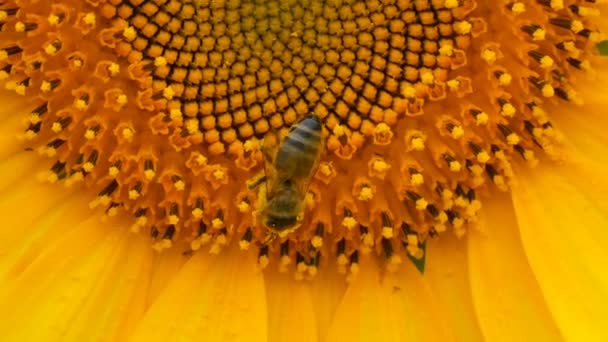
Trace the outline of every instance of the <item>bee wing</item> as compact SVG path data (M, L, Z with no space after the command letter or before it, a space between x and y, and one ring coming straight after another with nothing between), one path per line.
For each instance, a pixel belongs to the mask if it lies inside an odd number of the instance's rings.
M277 172L275 166L275 159L278 148L280 144L280 138L278 132L275 130L270 130L264 137L261 149L265 160L264 169L265 176L266 180L266 192L267 198L272 198L272 197L276 191L277 186Z
M313 165L310 170L310 173L305 177L298 177L293 180L295 184L299 194L305 197L309 186L311 181L315 174L321 159L321 155L325 150L325 146L324 139L321 139L321 146L319 147L319 151L316 156Z

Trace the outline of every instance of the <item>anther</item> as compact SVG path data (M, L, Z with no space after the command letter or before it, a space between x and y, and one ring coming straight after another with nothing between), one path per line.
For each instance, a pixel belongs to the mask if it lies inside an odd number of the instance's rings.
M253 231L251 227L247 227L246 231L245 232L241 238L239 242L239 246L241 250L247 250L249 247L251 243L253 236Z
M381 213L382 227L381 233L383 237L387 239L391 239L392 238L394 233L393 230L393 223L388 214L389 213L383 212Z
M323 241L324 227L323 223L319 222L317 225L315 232L315 236L311 239L311 245L315 248L319 248L323 245Z
M266 245L262 245L259 250L258 257L258 261L259 267L263 269L264 268L268 265L269 261L268 252L268 246Z
M521 30L531 36L533 40L541 40L545 39L546 33L546 32L541 26L534 24L530 24L532 25L525 25L521 27Z

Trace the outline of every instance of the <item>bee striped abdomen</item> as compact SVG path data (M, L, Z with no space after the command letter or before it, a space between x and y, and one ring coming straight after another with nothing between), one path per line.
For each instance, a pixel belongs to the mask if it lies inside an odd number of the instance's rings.
M290 176L295 177L307 177L310 173L320 152L321 144L321 123L316 115L311 115L302 120L290 131L277 152L275 163L277 170L285 172Z

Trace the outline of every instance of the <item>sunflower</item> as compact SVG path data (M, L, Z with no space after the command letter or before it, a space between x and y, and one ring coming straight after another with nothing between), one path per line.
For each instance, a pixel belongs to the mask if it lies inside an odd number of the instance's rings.
M604 38L600 1L350 0L247 1L243 0L8 0L0 2L0 103L0 211L5 221L0 232L0 328L6 341L43 340L369 341L436 340L605 340L608 336L604 321L608 314L608 278L604 269L608 239L607 135L605 123L607 63L597 50ZM265 169L264 140L275 133L284 137L295 124L314 112L323 126L324 151L301 199L305 206L301 226L273 237L258 216L265 204L263 190L248 186Z

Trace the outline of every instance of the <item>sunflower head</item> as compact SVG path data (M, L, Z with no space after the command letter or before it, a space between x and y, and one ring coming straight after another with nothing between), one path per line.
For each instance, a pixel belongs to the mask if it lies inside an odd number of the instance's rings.
M572 82L591 72L595 44L605 37L590 22L599 13L592 1L567 5L563 1L505 2L504 6L470 0L302 1L189 1L165 0L32 2L9 0L0 5L0 78L6 89L27 98L31 108L22 137L24 146L53 161L51 168L38 177L74 187L77 182L98 192L89 205L109 216L124 215L132 217L132 231L150 234L155 249L162 250L176 244L192 252L204 246L212 253L218 253L229 243L238 242L241 249L258 248L260 265L274 264L300 275L315 273L322 260L338 264L342 271L356 272L360 254L377 253L393 268L406 256L416 260L423 259L426 239L451 231L460 237L481 208L481 198L497 190L507 191L515 176L513 164L535 165L539 159L561 160L560 137L545 109L558 105L577 105L583 103ZM294 124L315 112L323 127L323 151L302 195L303 219L297 228L267 243L268 230L257 218L261 193L248 186L264 168L264 140L276 132L282 142Z

